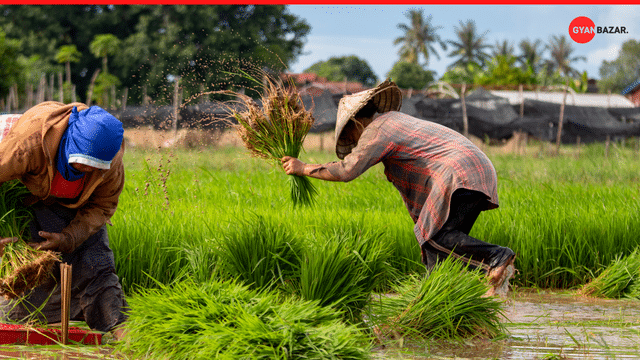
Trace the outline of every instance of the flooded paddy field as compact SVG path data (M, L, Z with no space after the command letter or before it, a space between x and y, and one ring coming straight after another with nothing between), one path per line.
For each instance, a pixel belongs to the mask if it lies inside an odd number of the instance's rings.
M510 294L503 307L507 334L504 338L489 340L467 340L459 342L425 341L406 339L375 348L372 358L377 359L594 359L640 359L640 302L628 300L608 300L583 297L567 291L554 292L525 289ZM48 347L4 346L0 350L0 359L130 359L122 354L114 354L110 346L94 347L89 346L73 347L52 346Z
M628 300L610 300L581 297L569 292L557 292L522 290L510 295L504 306L505 324L508 333L504 339L452 342L425 342L405 341L404 347L389 346L385 349L377 349L375 358L403 359L640 359L640 302Z

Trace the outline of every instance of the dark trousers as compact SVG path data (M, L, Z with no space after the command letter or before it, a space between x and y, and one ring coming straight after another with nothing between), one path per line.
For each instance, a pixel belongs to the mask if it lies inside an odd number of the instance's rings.
M479 268L486 272L510 259L515 254L511 249L481 241L468 235L481 212L487 208L487 200L485 195L479 192L465 189L460 189L453 192L450 207L450 212L447 220L443 226L430 241L426 241L422 247L422 261L429 271L440 261L451 255L468 264L471 269Z
M70 315L71 320L85 321L91 329L106 332L126 320L128 307L123 291L116 273L113 253L109 246L106 225L71 253L63 254L61 261L72 265L72 273ZM48 323L61 322L61 298L59 265L55 264L49 281L25 294L23 298L11 301L0 299L0 317L16 321L26 321L34 317L40 321ZM75 216L76 211L57 204L47 206L41 203L33 206L36 219L31 225L31 241L38 242L44 239L38 236L38 231L59 232L67 226Z

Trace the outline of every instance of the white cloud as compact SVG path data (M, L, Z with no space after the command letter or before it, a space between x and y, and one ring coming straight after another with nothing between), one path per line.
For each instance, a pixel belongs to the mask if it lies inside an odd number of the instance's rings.
M621 44L615 43L617 44L611 44L607 47L598 49L590 52L586 55L588 63L593 64L601 64L603 60L610 61L614 60L617 58L621 48Z

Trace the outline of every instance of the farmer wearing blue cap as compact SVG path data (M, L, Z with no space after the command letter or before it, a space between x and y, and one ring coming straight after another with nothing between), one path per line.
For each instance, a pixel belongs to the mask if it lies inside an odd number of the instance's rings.
M94 330L111 331L126 320L127 305L115 268L113 253L109 246L106 225L116 210L119 196L124 186L124 170L122 160L124 149L122 123L102 108L79 103L67 104L50 101L35 106L18 117L0 116L0 184L18 178L32 194L24 201L34 209L35 219L31 225L32 247L62 252L62 261L72 265L72 274L70 319L84 321ZM48 323L61 322L61 307L60 276L56 271L49 281L32 290L19 302L0 299L0 318L20 321L35 316ZM0 249L15 238L0 239Z

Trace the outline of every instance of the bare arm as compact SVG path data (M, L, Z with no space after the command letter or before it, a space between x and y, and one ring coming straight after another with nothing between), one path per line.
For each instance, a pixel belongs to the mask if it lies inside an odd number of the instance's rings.
M330 173L324 165L320 164L307 164L294 157L285 156L281 160L283 168L288 175L309 176L318 179L329 181L342 181L344 180Z

